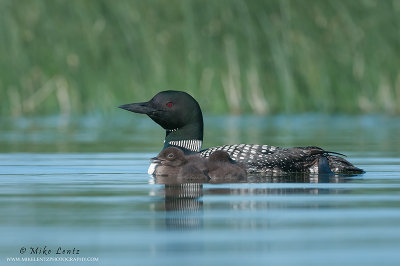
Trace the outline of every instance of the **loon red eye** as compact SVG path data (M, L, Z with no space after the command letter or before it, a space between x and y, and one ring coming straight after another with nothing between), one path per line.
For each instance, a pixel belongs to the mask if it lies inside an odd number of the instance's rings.
M169 102L165 105L170 108L174 105L172 102Z

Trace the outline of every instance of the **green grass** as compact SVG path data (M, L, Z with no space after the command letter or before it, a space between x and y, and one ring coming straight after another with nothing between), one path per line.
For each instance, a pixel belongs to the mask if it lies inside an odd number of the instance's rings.
M209 113L292 113L296 112L365 113L378 112L392 114L400 113L400 1L378 0L339 1L335 0L260 1L252 0L245 1L225 0L210 1L170 0L124 1L56 0L0 0L0 9L0 116L61 113L68 114L79 114L93 112L106 112L122 103L147 100L157 92L168 89L183 90L192 94Z

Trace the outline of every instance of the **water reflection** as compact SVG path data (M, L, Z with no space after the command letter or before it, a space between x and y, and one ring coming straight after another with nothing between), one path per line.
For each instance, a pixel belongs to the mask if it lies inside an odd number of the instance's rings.
M203 227L203 221L202 217L203 207L203 201L200 199L203 195L203 185L198 183L189 183L185 184L165 184L165 196L164 205L166 213L166 227L169 229L194 229Z
M190 179L187 180L173 176L155 176L154 180L156 184L163 184L164 186L160 194L164 195L163 207L159 208L165 211L166 216L165 221L166 228L172 230L191 230L203 228L203 195L288 195L309 194L313 195L322 194L337 194L339 189L322 187L272 187L264 188L218 187L208 186L205 191L204 184L254 183L309 183L341 183L349 181L352 176L348 175L324 174L290 174L278 176L252 175L245 179L227 179L213 179L206 181L202 181L194 182ZM278 202L263 202L257 208L267 209L283 203ZM234 208L246 209L254 203L244 204L239 205Z
M203 184L207 183L212 184L242 183L342 183L346 182L359 175L349 174L318 174L296 173L290 173L292 174L279 175L251 174L246 177L242 178L225 178L200 179L194 180L191 178L185 178L173 176L154 176L154 180L156 184L163 184L167 185L178 184Z

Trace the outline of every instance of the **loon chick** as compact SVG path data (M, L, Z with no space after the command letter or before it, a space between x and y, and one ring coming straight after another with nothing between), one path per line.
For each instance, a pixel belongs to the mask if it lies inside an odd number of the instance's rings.
M227 152L221 151L216 151L207 158L200 157L198 154L189 155L185 155L181 149L174 147L168 147L159 153L159 155L152 160L161 163L156 169L155 174L157 176L169 176L176 177L179 179L205 181L212 179L241 179L247 176L244 166L241 165L232 160Z
M160 152L157 157L153 158L153 162L159 163L159 166L155 170L154 175L159 176L164 176L175 177L179 179L202 181L207 181L209 178L205 171L206 170L205 159L197 155L185 155L181 149L174 147L168 147Z
M203 117L199 104L192 96L185 92L179 91L162 91L154 96L150 101L146 102L126 104L118 107L136 113L146 114L154 121L166 130L164 144L164 148L174 146L183 149L186 154L195 153L199 153L203 157L208 157L214 152L218 150L222 150L227 152L233 160L244 164L248 173L256 172L263 173L286 173L295 172L312 173L327 172L327 169L334 173L360 174L365 172L362 169L358 168L343 158L337 155L344 155L333 152L326 151L318 147L306 147L284 148L267 145L249 144L236 144L219 146L201 150L203 138ZM160 164L156 163L150 166L149 170L149 174L153 174L156 168Z
M220 179L242 179L247 177L246 168L244 164L236 162L232 160L227 152L221 150L217 150L211 154L208 158L207 163L207 170L209 178Z

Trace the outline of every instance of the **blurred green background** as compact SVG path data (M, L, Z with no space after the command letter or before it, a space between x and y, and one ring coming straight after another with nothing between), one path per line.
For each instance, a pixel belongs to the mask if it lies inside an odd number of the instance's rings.
M129 102L148 100L157 92L168 89L183 90L191 93L208 113L254 113L258 114L312 112L343 113L380 113L395 114L400 112L400 0L367 0L347 1L329 0L263 1L253 0L247 1L225 0L209 1L193 0L143 1L121 0L116 1L66 0L0 0L0 116L17 116L51 114L71 114L106 113L117 105Z

